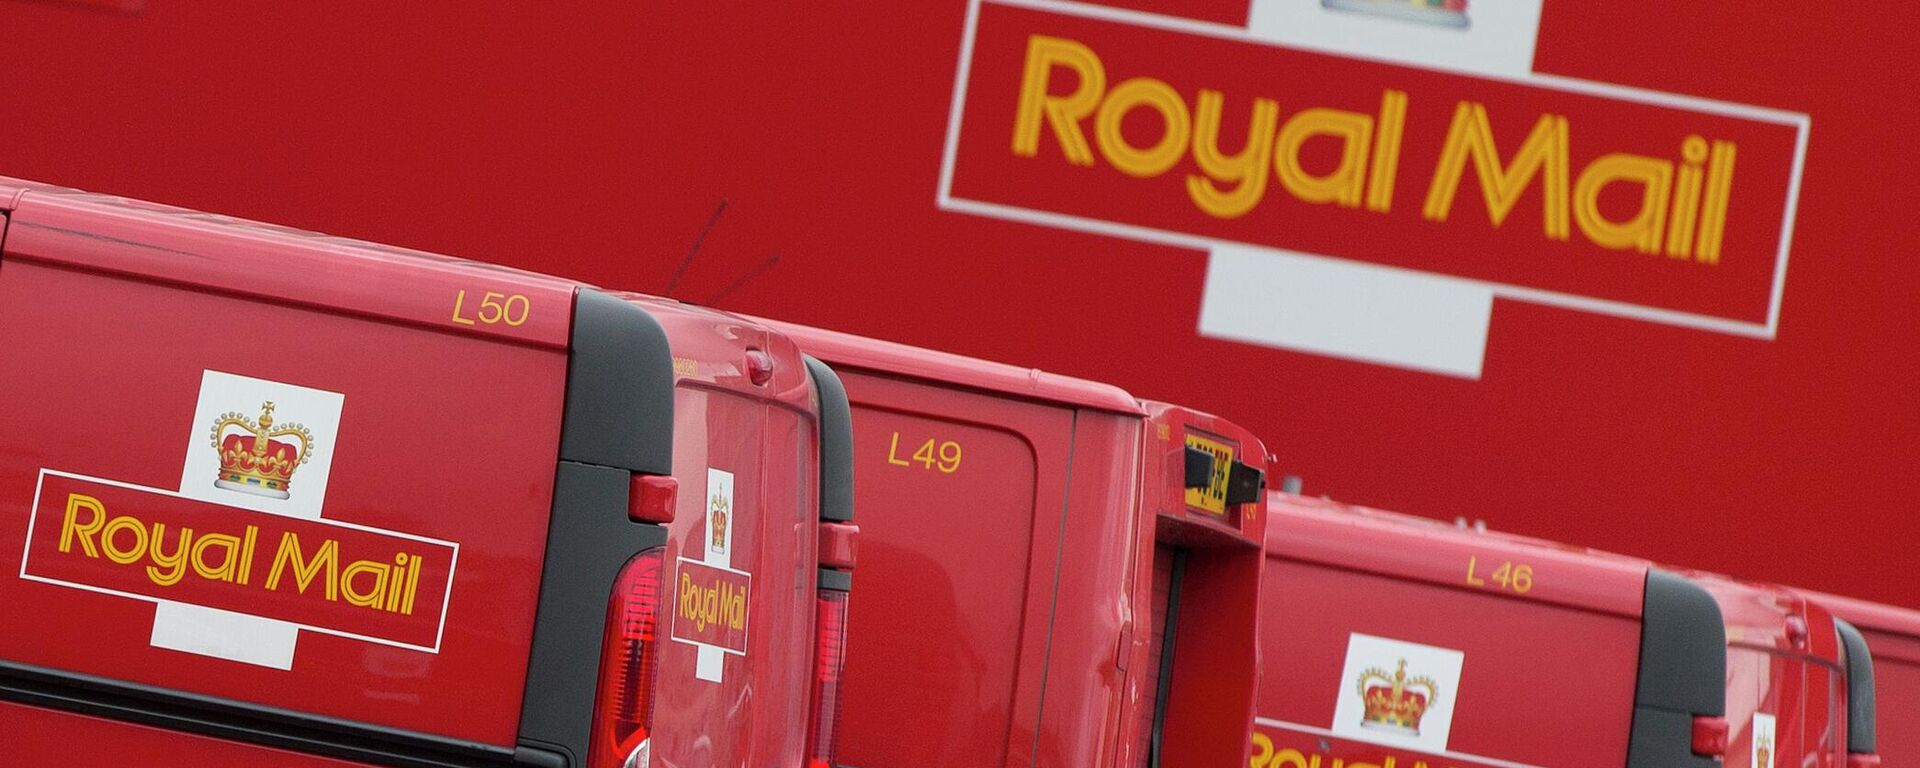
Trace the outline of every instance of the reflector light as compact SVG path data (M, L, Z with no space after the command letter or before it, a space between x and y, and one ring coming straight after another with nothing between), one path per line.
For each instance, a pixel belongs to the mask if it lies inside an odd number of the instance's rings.
M813 684L813 714L808 733L809 768L831 768L834 764L840 713L838 698L841 677L844 665L848 592L822 589L819 594L816 615L816 659Z
M610 601L601 664L589 762L593 768L646 768L649 764L654 682L657 675L661 642L657 633L662 584L663 548L652 548L635 555L618 575Z

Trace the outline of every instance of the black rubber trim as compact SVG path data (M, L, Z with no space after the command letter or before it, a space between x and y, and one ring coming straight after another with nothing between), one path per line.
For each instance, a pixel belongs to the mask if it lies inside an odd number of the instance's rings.
M845 592L851 591L852 585L852 573L822 568L818 570L818 587L822 590L835 590Z
M1160 628L1162 646L1150 735L1148 763L1149 768L1160 768L1163 764L1163 737L1173 674L1181 597L1189 552L1183 549L1173 551L1169 577L1168 598L1164 616L1164 622Z
M1850 623L1835 618L1836 630L1844 650L1848 685L1848 751L1857 754L1872 754L1877 752L1877 701L1875 675L1870 651L1864 636Z
M1200 448L1190 445L1185 447L1184 457L1183 488L1206 488L1211 484L1216 458L1213 454Z
M671 352L666 333L653 318L637 306L592 289L579 289L575 301L560 459L657 475L672 474L674 384Z
M1225 503L1229 506L1255 502L1262 498L1266 484L1264 471L1236 460L1230 465L1226 492Z
M837 522L852 522L854 518L854 469L851 410L844 387L838 376L827 364L807 355L804 360L817 392L819 403L819 515L822 520Z
M1679 576L1656 569L1648 569L1645 586L1641 646L1627 768L1718 768L1719 760L1692 752L1692 729L1695 716L1722 717L1725 711L1726 631L1719 605L1703 588Z
M584 287L576 298L561 445L520 724L519 746L531 754L545 754L543 766L567 768L584 764L588 749L608 602L616 575L637 552L666 543L665 527L634 522L627 516L632 474L671 475L674 389L671 348L660 324L638 306Z
M0 661L0 700L128 722L233 741L400 768L481 768L517 765L544 766L541 762L520 762L517 753L499 747L363 723L27 665Z
M586 759L609 599L619 570L639 551L667 543L666 527L632 522L626 514L631 473L621 469L561 461L558 467L554 502L520 726L520 745L562 753L576 767Z

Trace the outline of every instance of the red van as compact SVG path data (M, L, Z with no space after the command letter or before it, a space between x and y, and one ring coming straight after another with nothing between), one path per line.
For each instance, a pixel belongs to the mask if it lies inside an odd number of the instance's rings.
M851 436L844 395L832 373L765 325L722 313L471 262L24 182L0 181L0 551L20 556L0 583L0 751L8 765L275 766L822 766L834 718L827 684L837 672L850 574L819 568L822 541L845 547L851 531Z
M1720 609L1710 594L1682 577L1638 563L1520 542L1418 518L1364 512L1336 502L1272 493L1261 610L1260 728L1254 737L1253 768L1468 766L1515 768L1519 766L1713 768L1724 746L1726 645Z
M1661 569L1643 560L1288 494L1273 494L1262 607L1260 717L1252 766L1312 768L1323 760L1365 765L1548 766L1742 766L1776 768L1873 764L1871 737L1857 741L1860 719L1872 722L1871 668L1860 671L1865 655L1843 650L1845 629L1826 610L1785 590L1704 573Z
M1244 766L1252 719L1257 594L1265 525L1264 446L1246 430L1209 415L1169 405L1141 402L1112 386L816 329L774 324L840 373L851 402L860 527L858 609L850 616L838 760L862 768Z

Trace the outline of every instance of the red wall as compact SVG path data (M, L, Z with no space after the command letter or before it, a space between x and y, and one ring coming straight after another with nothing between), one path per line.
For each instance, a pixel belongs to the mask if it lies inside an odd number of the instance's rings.
M1768 341L1496 298L1480 378L1457 378L1201 337L1195 331L1208 256L1204 252L940 210L935 201L966 3L648 3L565 10L554 4L253 3L151 0L133 14L72 3L0 0L0 172L553 272L615 287L661 292L722 199L727 206L673 293L683 299L1112 381L1142 395L1214 411L1254 428L1311 493L1438 517L1484 518L1494 527L1919 607L1910 564L1920 449L1920 260L1914 259L1920 167L1907 139L1920 118L1910 54L1920 15L1869 3L1740 2L1642 3L1546 1L1534 71L1806 113L1812 123L1777 337ZM1143 0L1121 4L1229 24L1244 22L1246 2Z

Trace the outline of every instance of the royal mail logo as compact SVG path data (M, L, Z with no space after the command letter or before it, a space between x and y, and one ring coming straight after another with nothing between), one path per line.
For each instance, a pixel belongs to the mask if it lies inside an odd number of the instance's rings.
M1071 2L976 0L969 16L938 202L945 209L1206 251L1247 247L1383 267L1492 291L1495 296L1741 335L1771 338L1775 333L1808 122L1802 114L1538 75L1514 78L1441 71L1288 48L1241 29ZM1342 0L1339 8L1464 24L1465 3Z
M223 413L212 427L212 446L219 454L220 470L214 483L216 487L279 499L290 498L289 488L294 471L309 460L314 448L313 435L301 424L276 425L273 415L274 402L264 402L257 420L235 412Z
M425 651L437 651L459 546L451 542L334 521L265 514L189 498L180 493L44 469L37 487L21 569L21 578L131 599L184 604L289 623L306 630ZM248 485L241 490L253 494L263 490Z
M742 656L746 653L751 584L751 574L682 558L677 561L676 576L677 595L670 637L679 642L722 649L725 653Z
M280 669L292 669L301 632L315 632L432 653L439 649L460 547L453 542L326 518L333 449L340 441L344 394L288 383L206 369L184 440L178 488L156 488L56 469L42 469L36 485L20 567L21 579L155 604L148 642L155 647Z
M1351 633L1342 678L1345 682L1336 700L1330 733L1364 742L1441 752L1447 749L1454 707L1460 687L1464 653L1458 650L1381 637Z
M1359 677L1356 685L1364 703L1360 726L1413 736L1419 736L1421 720L1439 695L1439 685L1430 676L1408 676L1406 659L1400 659L1396 670L1390 673L1378 668L1368 668Z

